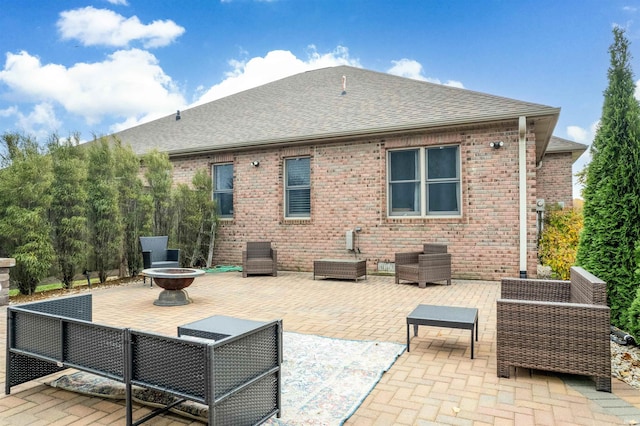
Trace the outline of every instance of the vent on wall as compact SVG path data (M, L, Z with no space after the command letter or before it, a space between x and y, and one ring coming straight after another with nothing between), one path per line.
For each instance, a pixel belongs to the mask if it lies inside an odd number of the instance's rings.
M354 231L352 230L347 230L345 235L346 241L346 249L349 250L353 251L354 249Z

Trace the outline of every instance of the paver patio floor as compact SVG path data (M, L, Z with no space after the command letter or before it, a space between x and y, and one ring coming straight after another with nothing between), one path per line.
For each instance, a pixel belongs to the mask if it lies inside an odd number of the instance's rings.
M177 326L216 314L259 320L283 319L284 330L353 340L378 340L406 344L406 317L419 303L479 308L479 339L476 345L474 360L470 359L469 331L465 330L420 326L419 336L411 339L411 353L403 353L345 425L596 425L629 424L634 420L640 421L640 391L613 378L613 394L596 392L593 385L578 378L520 369L509 379L496 377L495 318L500 282L454 280L452 286L428 285L425 290L411 284L395 284L392 276L371 276L358 282L323 279L313 281L311 273L279 271L278 276L253 276L243 279L240 272L208 274L195 280L188 290L193 303L185 306L165 307L152 305L160 290L138 282L111 288L93 290L94 322L146 330L175 335ZM0 395L0 425L54 425L125 424L124 402L89 397L48 387L40 380L14 387L10 395ZM0 323L0 368L2 372L0 379L4 382L6 329L6 308L2 307ZM172 415L152 419L148 425L200 424ZM136 419L149 409L137 406Z

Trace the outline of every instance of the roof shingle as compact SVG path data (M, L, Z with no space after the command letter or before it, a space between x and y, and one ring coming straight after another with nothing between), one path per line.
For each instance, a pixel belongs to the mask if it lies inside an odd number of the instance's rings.
M198 106L182 111L180 120L176 120L175 114L116 133L123 142L130 144L136 153L143 154L154 148L175 155L187 153L235 149L290 142L329 139L338 137L371 135L517 118L521 116L551 116L551 132L559 114L558 108L415 80L348 66L338 66L301 73ZM342 79L346 75L346 93L343 93ZM545 135L544 148L551 135Z

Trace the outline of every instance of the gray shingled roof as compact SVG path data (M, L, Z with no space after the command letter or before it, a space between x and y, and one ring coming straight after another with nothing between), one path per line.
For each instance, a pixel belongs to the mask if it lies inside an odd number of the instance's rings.
M561 138L560 137L552 136L546 152L553 153L572 152L572 161L574 162L587 150L588 146L580 143Z
M521 116L535 119L538 136L538 151L544 152L558 117L558 108L415 80L348 66L338 66L301 73L192 108L181 112L181 120L176 120L175 114L125 130L116 134L124 143L130 144L136 153L143 154L154 148L176 155L255 147L269 145L370 135L381 135L393 133L517 118ZM342 76L346 76L346 94L342 93Z

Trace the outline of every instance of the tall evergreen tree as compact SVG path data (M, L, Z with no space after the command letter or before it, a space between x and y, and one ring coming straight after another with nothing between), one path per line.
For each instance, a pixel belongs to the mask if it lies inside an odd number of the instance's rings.
M640 239L640 141L640 107L634 95L635 87L630 63L629 44L622 28L613 28L614 41L610 48L610 67L608 71L608 86L605 90L601 121L591 148L592 159L584 172L584 226L577 251L577 263L606 282L612 323L624 329L628 321L627 312L634 298L638 284L635 274L634 246Z
M154 235L171 235L171 200L172 178L172 166L167 153L161 153L157 150L153 150L143 157L143 161L145 169L144 175L148 183L150 192L153 202L153 231Z
M88 214L90 234L90 241L93 246L93 261L101 283L105 282L110 270L118 267L122 245L122 224L119 207L119 201L115 176L115 161L113 153L106 138L102 138L93 141L89 149L89 165L90 169L87 180L88 206Z
M53 182L51 188L52 201L49 214L53 235L53 242L55 249L58 266L58 272L61 280L66 288L71 288L75 276L79 269L87 266L86 245L87 228L86 211L87 194L86 189L87 170L86 157L86 151L79 147L79 136L75 135L63 141L59 139L57 135L53 135L49 143L49 150L53 164Z
M2 160L4 168L0 172L0 255L16 258L16 265L10 272L12 283L17 285L22 294L32 294L41 280L48 276L54 259L54 252L51 241L51 235L47 212L51 201L50 188L52 180L52 174L50 157L45 155L38 143L32 138L14 133L4 133L0 139L4 146L6 152Z
M113 144L119 199L119 208L123 223L122 254L120 264L120 276L135 276L142 268L142 259L139 246L139 236L147 235L151 232L152 202L150 195L144 192L142 180L139 176L140 170L140 161L138 157L129 146L123 146L121 141L116 139Z

